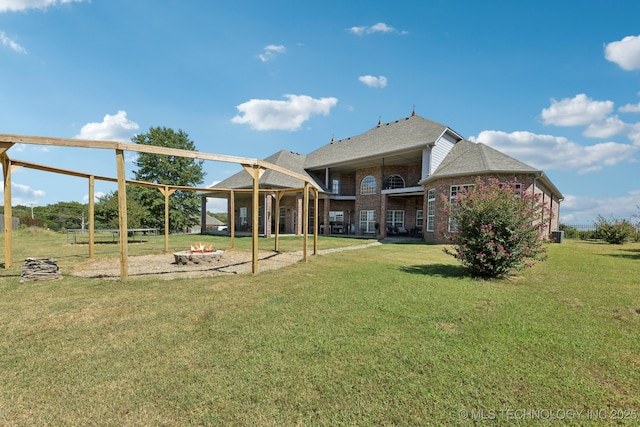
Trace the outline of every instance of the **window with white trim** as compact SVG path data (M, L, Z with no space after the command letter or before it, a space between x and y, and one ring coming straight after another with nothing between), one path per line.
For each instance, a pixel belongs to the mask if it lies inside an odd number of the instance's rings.
M452 203L455 197L455 196L463 190L468 190L474 188L475 184L467 184L463 185L455 185L450 187L450 200Z
M428 190L427 203L427 231L431 232L435 231L435 205L436 191L437 190L433 189Z
M332 181L332 189L331 187L332 194L337 195L341 194L340 193L340 180L337 178L333 178Z
M403 177L399 175L395 174L396 175L392 175L387 178L386 187L388 189L394 189L405 188L405 182Z
M399 229L404 229L404 222L405 214L404 210L388 210L386 213L387 218L386 219L386 223L387 229L393 232L398 232Z
M455 185L450 187L450 202L453 203L456 196L464 190L470 190L476 186L473 184L466 184L462 185ZM449 216L449 232L455 232L459 231L458 224Z
M361 188L360 193L363 195L371 194L375 194L377 190L376 178L370 175L363 178L363 179L361 183Z
M246 226L247 224L247 207L240 207L239 210L239 225L242 226Z
M362 233L376 233L375 226L375 210L360 210L360 228Z
M417 210L416 213L416 228L421 229L422 229L424 222L424 210Z
M342 211L330 211L329 214L329 221L332 223L343 223L344 221L344 212Z

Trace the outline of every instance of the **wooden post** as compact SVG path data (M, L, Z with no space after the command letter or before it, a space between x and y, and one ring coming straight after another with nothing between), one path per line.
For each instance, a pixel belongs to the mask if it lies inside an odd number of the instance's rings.
M319 231L318 227L319 221L318 217L319 213L318 211L319 203L318 198L319 193L318 189L314 187L313 189L314 197L314 237L313 252L314 256L318 255L318 235Z
M259 187L260 169L256 166L254 166L253 175L253 189L252 198L253 200L252 217L252 272L254 275L258 273L258 249L259 243L258 239L259 223L258 213L259 211Z
M4 268L8 269L12 267L12 219L11 170L11 161L5 153L1 153L0 157L2 161L2 165L4 177L4 236L5 258Z
M228 215L231 244L231 250L235 249L235 193L232 189L229 194L229 209L230 211Z
M276 217L275 222L275 236L274 251L279 251L279 239L280 217L280 202L285 193L282 192L277 192L276 195L275 200L276 198L275 213Z
M308 254L307 256L308 233L309 218L308 217L309 192L309 183L305 182L303 193L303 207L302 211L303 211L302 215L303 227L302 226L303 234L303 258L304 262L307 262Z
M125 168L124 151L121 149L116 149L117 176L118 186L119 225L120 241L120 272L121 280L124 281L128 278L128 236L127 213L126 183L125 172Z
M258 165L243 165L244 170L250 174L253 180L252 203L252 270L253 274L258 274L258 249L259 241L258 243L259 220L258 216L259 208L259 180L265 170Z
M164 188L159 188L159 191L164 195L165 201L165 221L164 244L164 248L165 252L169 252L169 241L168 243L169 237L169 196L175 192L175 189L170 189L166 184Z
M92 174L89 178L89 193L88 197L89 201L89 209L88 213L89 227L89 257L94 259L95 253L95 245L94 241L95 237L95 227L94 223L95 211L95 203L94 199L95 185L95 178Z

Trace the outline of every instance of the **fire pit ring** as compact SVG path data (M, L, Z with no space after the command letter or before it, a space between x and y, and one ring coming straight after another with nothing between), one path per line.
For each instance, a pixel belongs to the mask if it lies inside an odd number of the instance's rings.
M174 254L175 264L181 265L194 264L198 264L211 263L215 261L220 261L223 255L223 250L203 251L199 251L185 250L183 251L175 252Z

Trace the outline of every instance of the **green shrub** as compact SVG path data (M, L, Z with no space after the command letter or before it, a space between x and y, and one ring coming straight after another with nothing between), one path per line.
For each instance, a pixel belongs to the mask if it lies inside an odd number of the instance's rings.
M597 236L608 243L613 244L623 244L635 236L636 232L632 224L626 219L622 220L614 218L612 219L607 219L599 215L595 225L597 229Z
M516 190L516 180L504 184L495 178L485 182L477 178L475 186L458 194L452 202L445 199L445 213L449 216L452 223L457 225L457 231L446 234L453 246L453 250L445 249L447 253L457 258L472 276L481 277L500 277L508 274L514 270L518 270L532 265L532 260L542 260L546 249L542 244L542 232L546 225L536 219L541 218L549 218L548 212L537 197L528 193L521 193Z

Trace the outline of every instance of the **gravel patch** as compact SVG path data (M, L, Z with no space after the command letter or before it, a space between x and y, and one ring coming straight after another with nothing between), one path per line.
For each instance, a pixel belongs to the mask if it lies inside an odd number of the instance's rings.
M180 265L175 263L173 253L136 256L129 256L128 261L128 277L133 278L155 278L165 280L169 280L177 278L193 278L235 274L252 274L252 251L243 251L229 250L224 252L220 259L209 263ZM120 279L120 268L119 259L110 258L90 261L76 267L72 275L81 277L94 278ZM258 272L281 268L300 261L303 257L303 251L290 252L258 251ZM347 250L355 250L381 244L378 242L317 251L319 255ZM307 254L312 255L312 250Z

